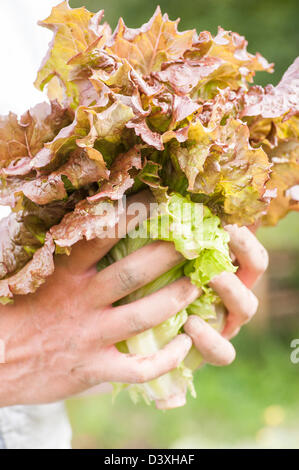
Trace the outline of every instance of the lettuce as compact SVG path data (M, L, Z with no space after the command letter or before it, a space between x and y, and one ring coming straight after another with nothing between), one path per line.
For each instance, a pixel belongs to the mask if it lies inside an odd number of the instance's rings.
M98 265L98 271L156 240L162 240L174 243L176 249L184 256L185 260L152 282L127 296L116 304L126 304L150 294L173 282L185 275L190 277L192 283L203 290L203 295L186 308L153 329L146 331L118 345L120 350L134 354L149 355L154 353L164 346L182 331L183 326L189 314L198 315L220 330L223 325L223 307L219 298L208 285L209 281L215 276L224 271L235 272L236 268L231 261L228 248L229 234L221 227L219 218L211 213L209 209L178 194L172 193L166 203L160 205L159 209L135 233L130 233L115 246ZM192 371L198 367L202 360L198 352L193 348L185 361L188 366L181 364L179 368L147 384L129 387L130 393L136 401L140 395L147 401L155 400L157 407L164 407L167 401L169 407L174 399L176 405L184 403L187 387L194 396L194 389L192 379Z
M172 22L158 7L151 19L138 29L128 28L121 18L114 32L104 20L104 12L92 13L83 8L71 9L67 1L62 1L40 25L53 31L53 40L37 74L35 87L47 92L50 104L43 103L29 110L20 118L11 113L0 118L0 204L10 205L14 212L0 224L0 303L12 302L15 296L34 292L54 270L53 254L70 253L74 244L84 238L89 240L101 235L104 226L113 226L118 220L123 209L119 201L125 196L148 187L165 211L153 218L148 238L124 239L101 264L111 262L144 244L157 239L171 241L186 259L185 263L129 297L126 301L142 296L184 274L205 291L203 296L160 328L144 334L144 341L135 340L135 345L159 346L179 332L188 314L199 314L218 328L221 323L217 316L221 309L220 301L208 287L209 280L220 271L232 269L227 246L228 238L218 224L274 225L291 210L299 210L299 125L298 92L299 58L290 66L277 86L258 87L253 84L255 73L261 71L273 72L273 65L260 55L248 53L246 39L236 33L219 28L215 36L208 32L178 31L178 20ZM190 369L194 369L199 360L194 350L184 365L165 381L182 390L191 380ZM178 226L177 210L188 201L191 219ZM166 220L171 215L174 228L167 231ZM203 204L203 214L194 215Z

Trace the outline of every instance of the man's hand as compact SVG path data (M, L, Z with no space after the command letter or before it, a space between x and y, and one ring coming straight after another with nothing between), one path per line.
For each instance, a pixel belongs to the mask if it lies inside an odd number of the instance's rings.
M188 353L192 343L190 337L206 361L216 365L230 364L235 356L234 348L227 339L197 317L190 317L185 326L186 334L182 334L153 356L143 357L119 353L114 344L155 326L166 320L188 305L200 295L199 290L186 278L181 279L147 297L126 305L112 307L113 303L156 278L180 262L182 258L171 243L156 242L143 248L97 273L96 264L118 241L115 237L77 243L70 256L57 256L55 273L35 294L17 298L14 305L0 308L0 337L5 345L5 363L0 365L0 406L51 402L69 397L104 382L142 383L160 376L177 367ZM226 227L231 236L231 246L241 266L237 276L225 273L213 280L212 286L220 295L229 312L228 321L223 335L228 337L254 314L257 306L257 300L248 288L266 267L266 255L264 249L247 229L233 227ZM137 201L146 203L149 193L132 197L132 202ZM118 225L123 228L123 220Z

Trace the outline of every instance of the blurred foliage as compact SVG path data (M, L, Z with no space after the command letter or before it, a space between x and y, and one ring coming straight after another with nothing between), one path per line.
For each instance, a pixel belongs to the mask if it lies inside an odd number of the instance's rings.
M267 249L272 250L292 250L299 251L299 216L298 212L292 212L285 218L281 220L277 226L273 227L264 227L258 230L257 235L260 241L264 244Z
M270 82L276 84L286 69L298 54L299 37L298 22L298 0L206 0L159 0L70 0L71 7L78 7L84 5L91 11L105 10L105 17L114 29L119 17L122 16L129 27L139 27L151 17L157 5L161 6L162 11L168 13L171 19L181 18L180 29L189 29L196 28L198 32L204 30L208 30L215 34L219 25L226 29L234 31L245 36L249 43L249 51L254 53L258 51L270 61L275 62L275 73L271 76L266 73L259 73L255 82L264 85Z
M286 434L283 441L278 442L280 447L299 447L298 432L299 409L298 394L299 383L298 364L292 364L290 360L290 341L299 335L298 323L282 331L278 328L265 334L257 334L245 329L235 338L234 343L238 353L236 361L226 369L207 366L196 373L197 400L193 399L189 396L187 405L183 408L162 412L141 403L134 405L125 393L120 394L113 405L110 396L104 396L71 400L68 404L74 432L74 447L109 448L165 448L173 446L221 447L244 446L272 446L267 436L272 433Z

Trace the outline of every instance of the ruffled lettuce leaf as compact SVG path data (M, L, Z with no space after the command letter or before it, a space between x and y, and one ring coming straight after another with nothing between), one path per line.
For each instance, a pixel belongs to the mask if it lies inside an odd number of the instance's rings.
M54 264L53 255L55 248L52 238L48 235L44 244L44 245L35 252L32 259L21 269L15 274L5 279L0 280L0 303L4 304L4 305L11 302L14 295L26 295L34 292L45 282L46 278L54 273Z
M270 204L267 211L262 220L263 224L268 225L274 225L282 218L286 216L289 211L294 210L299 211L299 146L298 141L292 141L283 143L271 150L269 155L273 165L270 179L267 183L267 192L270 192L271 197Z
M285 73L277 86L268 85L264 88L255 86L251 88L245 99L245 108L243 112L243 116L260 116L263 118L279 118L284 117L289 114L293 115L299 112L299 86L298 82L299 66L299 59L298 57Z
M253 55L247 52L247 42L244 37L230 31L226 31L219 26L217 35L214 38L209 32L205 31L194 37L193 43L191 48L185 52L183 57L179 60L163 64L161 72L157 75L164 82L168 84L178 93L188 94L201 100L206 100L212 98L217 94L219 89L224 89L229 86L233 90L237 91L240 87L246 89L248 86L247 82L252 82L256 71L265 71L272 72L273 68L273 64L269 64L260 54Z
M270 205L262 220L265 225L274 225L291 210L299 210L299 199L297 190L299 183L299 148L298 143L299 135L299 59L298 57L285 73L277 86L268 85L265 89L258 87L252 87L248 94L244 96L245 106L242 113L246 118L250 133L250 140L253 146L262 146L267 153L272 166L269 180L266 185L267 191L270 196Z
M0 167L4 176L23 176L31 171L30 162L33 157L43 148L44 143L51 141L63 127L69 125L73 118L73 113L67 108L63 108L55 101L50 104L46 103L42 103L29 110L19 119L15 114L11 113L7 116L0 116Z
M40 220L33 216L26 216L22 213L11 213L10 216L0 221L0 229L1 233L0 246L0 279L2 279L25 265L27 261L31 259L32 255L37 249L41 247L44 241L45 228Z
M42 90L50 82L50 94L57 94L75 107L79 102L78 89L74 83L68 79L72 67L67 64L71 58L87 50L93 44L97 45L102 39L103 35L110 35L110 27L106 24L100 26L100 22L103 16L102 11L95 15L83 8L70 9L68 1L64 1L52 9L50 16L38 24L53 31L54 37L48 52L40 69L36 80L35 85ZM55 80L51 88L51 83L54 78Z
M0 302L5 303L12 301L13 295L18 294L24 295L30 292L33 293L46 279L52 272L50 256L54 251L54 245L48 231L53 225L58 224L66 213L73 211L76 203L84 197L84 192L78 191L74 191L67 200L60 201L43 206L37 205L25 197L22 202L22 209L11 213L7 218L0 220L0 229L1 233L0 244L0 285ZM45 243L48 247L41 251ZM33 257L35 262L30 263ZM39 255L34 256L38 251Z
M45 143L52 141L62 128L70 124L73 118L73 113L67 108L63 108L56 101L50 104L42 103L27 111L20 119L11 112L8 116L0 117L0 203L4 205L16 206L16 201L15 194L21 191L26 181L32 180L37 176L34 167L35 157L43 151Z
M108 179L109 173L101 153L94 149L87 150L77 149L71 153L68 161L57 170L46 176L39 177L27 182L25 181L16 196L25 196L33 202L39 205L44 205L56 201L62 200L68 197L68 193L92 183L96 183L104 179Z
M208 204L215 205L215 199L221 207L215 207L220 216L226 221L230 223L248 224L252 223L266 211L267 203L261 200L265 189L265 184L269 177L270 165L266 153L260 148L256 149L252 148L249 142L249 132L247 126L241 121L230 117L225 124L214 127L207 127L203 125L200 119L191 124L188 131L188 140L182 145L178 145L175 141L170 144L169 151L174 164L174 169L178 166L185 175L188 182L187 190L191 193L199 196L204 195L202 201Z
M116 55L122 58L126 58L131 65L139 72L143 75L148 75L150 72L159 70L161 63L178 58L191 46L195 30L178 33L177 28L179 20L174 21L170 21L167 14L162 15L159 6L156 11L150 21L138 29L133 29L126 27L122 19L120 19L117 28L108 44L108 48Z

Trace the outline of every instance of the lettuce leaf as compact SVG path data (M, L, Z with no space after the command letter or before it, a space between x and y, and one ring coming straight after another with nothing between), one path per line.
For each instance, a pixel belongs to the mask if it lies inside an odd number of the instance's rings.
M99 24L104 13L100 11L98 15L93 15L84 8L70 9L68 1L64 1L57 6L53 8L49 17L38 24L49 29L55 34L49 50L38 73L35 85L42 90L48 84L55 78L54 87L50 88L50 94L57 93L59 97L63 97L63 101L75 106L79 103L78 89L74 83L69 80L69 75L71 68L68 64L69 60L76 55L86 51L93 44L98 45L102 35L110 35L110 28L106 24L101 27Z
M249 132L247 126L240 120L229 118L225 124L214 127L205 127L199 119L190 125L188 133L188 139L182 146L174 142L170 144L169 151L172 158L186 176L188 183L187 190L191 193L209 196L204 200L208 204L216 198L221 198L221 205L219 214L227 223L251 224L266 211L267 203L261 200L265 189L265 184L269 177L270 166L267 155L261 148L256 149L252 148L249 142Z
M24 166L30 172L31 168L25 165L35 156L37 152L43 148L44 143L51 141L61 129L72 121L73 117L73 113L67 108L63 108L54 100L50 105L47 103L42 103L29 110L19 119L15 114L11 113L8 116L0 117L0 168L5 168L4 174L9 176L24 175Z
M258 87L253 87L245 97L245 107L242 113L246 118L250 133L250 140L254 146L262 145L268 156L272 166L269 180L266 185L267 192L274 195L271 199L267 212L262 218L262 222L267 225L274 225L291 210L299 210L299 199L296 195L296 188L299 184L299 148L298 144L299 134L299 87L298 83L299 71L299 59L298 57L285 73L277 86L268 85L265 89Z
M44 245L35 252L32 259L21 269L15 274L6 279L0 280L0 303L5 304L11 302L14 295L26 295L34 292L45 282L46 278L54 272L54 266L53 255L55 248L52 238L48 234Z
M117 28L108 44L108 48L116 55L122 58L126 58L131 65L139 72L143 75L147 75L153 71L159 70L162 63L179 57L191 46L195 31L193 30L180 33L177 30L177 25L179 21L170 21L167 14L162 16L160 7L157 7L156 11L150 21L138 29L133 29L126 27L122 19L120 19Z

